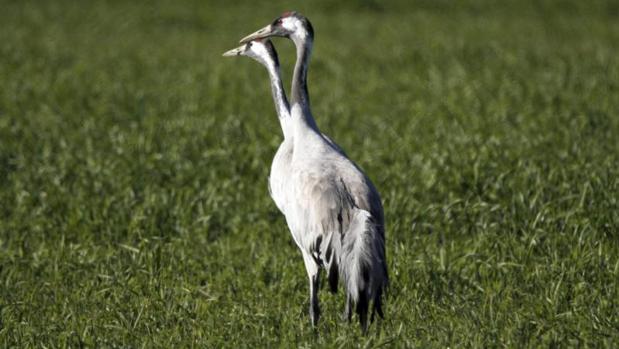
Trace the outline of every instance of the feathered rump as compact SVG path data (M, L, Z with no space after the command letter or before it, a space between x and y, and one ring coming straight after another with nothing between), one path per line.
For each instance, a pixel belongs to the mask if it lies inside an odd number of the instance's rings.
M347 297L346 314L350 319L351 307L355 306L362 328L367 329L367 317L369 305L373 302L372 319L375 313L382 317L382 295L388 282L385 253L384 227L380 199L376 196L376 213L381 216L374 216L367 210L360 207L372 207L368 203L353 197L350 186L343 182L323 180L320 174L307 171L302 173L303 178L295 179L304 185L297 188L296 196L306 200L297 200L290 210L286 210L286 218L295 241L303 251L311 255L317 265L324 267L327 271L331 291L336 292L338 282L342 281ZM365 197L364 193L359 193L356 197Z
M382 294L388 282L385 254L383 226L377 224L369 212L355 207L352 214L349 227L342 237L342 247L339 266L340 275L345 286L348 300L356 305L356 311L358 315L363 329L367 328L367 315L369 303L373 300L372 320L376 311L383 318L382 305Z

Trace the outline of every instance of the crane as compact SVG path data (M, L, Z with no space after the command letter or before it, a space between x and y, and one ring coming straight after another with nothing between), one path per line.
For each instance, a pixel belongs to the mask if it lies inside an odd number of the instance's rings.
M292 137L291 121L288 101L282 83L278 57L275 48L269 39L262 40L258 39L249 42L237 48L227 51L222 55L227 57L240 55L250 57L266 67L269 74L270 83L272 91L272 96L277 114L284 137L283 141L280 145L274 157L271 167L271 171L269 177L269 192L275 203L282 213L285 206L285 191L288 175L291 171L291 166L293 146Z
M285 152L285 165L281 168L283 179L276 190L271 182L272 195L278 207L283 213L294 240L301 251L309 280L310 300L309 312L312 325L316 326L320 316L318 293L321 267L326 269L331 291L336 292L339 279L342 279L346 295L344 318L351 320L353 306L358 316L363 333L367 332L367 317L369 306L372 301L371 322L375 313L383 318L382 297L388 282L385 248L385 233L383 209L379 194L370 180L356 164L350 160L340 148L320 131L312 115L307 87L307 74L314 34L312 26L307 18L296 12L286 12L265 27L243 38L241 42L246 44L274 36L281 36L291 39L296 46L297 56L293 76L290 107L287 119L282 125L285 138L274 160L274 165L283 146L288 142Z

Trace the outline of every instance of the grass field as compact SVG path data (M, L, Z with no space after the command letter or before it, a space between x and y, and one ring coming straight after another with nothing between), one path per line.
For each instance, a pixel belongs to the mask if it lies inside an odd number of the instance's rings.
M321 290L323 316L316 334L309 325L307 280L302 258L268 192L267 178L273 154L282 139L264 69L248 59L223 59L221 53L236 46L239 38L266 24L292 5L283 1L255 2L146 2L0 1L0 347L380 347L618 347L619 335L619 6L616 1L377 1L305 2L295 7L311 19L317 34L309 79L314 114L323 132L333 137L371 177L381 193L386 213L388 258L391 281L385 320L373 324L364 338L357 325L340 322L344 295ZM275 40L288 82L295 52L289 41Z

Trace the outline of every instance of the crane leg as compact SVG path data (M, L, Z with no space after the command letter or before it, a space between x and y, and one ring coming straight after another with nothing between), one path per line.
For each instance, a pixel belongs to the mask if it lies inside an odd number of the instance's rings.
M320 312L318 296L320 270L318 265L309 253L303 251L303 255L306 269L308 274L310 290L310 301L309 312L312 326L316 327L320 316Z
M350 297L347 293L345 307L344 312L342 315L342 320L346 321L350 323L352 315L352 301Z

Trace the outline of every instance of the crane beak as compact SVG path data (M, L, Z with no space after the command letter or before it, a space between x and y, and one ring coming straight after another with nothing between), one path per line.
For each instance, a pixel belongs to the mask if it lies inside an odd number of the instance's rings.
M240 43L246 43L253 40L261 39L272 36L277 34L274 30L272 25L267 25L267 26L247 36L240 40Z
M241 55L244 50L245 46L245 45L238 47L225 52L222 56L226 57L237 56Z

